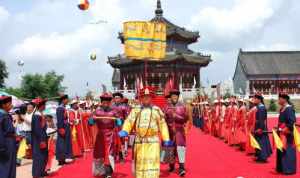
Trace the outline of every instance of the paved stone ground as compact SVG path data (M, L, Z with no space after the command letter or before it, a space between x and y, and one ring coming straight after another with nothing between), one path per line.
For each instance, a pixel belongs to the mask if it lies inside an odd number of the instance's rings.
M17 174L16 178L32 178L32 160L29 160L26 159L22 160L22 165L18 167L17 168ZM53 170L57 170L58 168L58 162L56 161L54 161L53 166Z
M18 167L17 168L17 178L30 178L32 177L31 173L32 165L32 160L22 160L22 165Z

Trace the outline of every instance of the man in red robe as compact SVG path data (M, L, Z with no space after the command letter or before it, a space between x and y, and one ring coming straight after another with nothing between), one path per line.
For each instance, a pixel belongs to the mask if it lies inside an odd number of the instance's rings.
M250 141L250 134L254 133L255 122L257 109L254 104L253 101L253 96L250 96L249 105L249 110L247 114L246 127L246 144L245 148L246 154L250 155L255 153L255 149L251 146Z
M237 121L238 109L237 102L235 97L232 97L231 100L231 107L229 121L229 127L228 140L228 144L231 146L233 146L237 144L236 131L237 125Z
M91 112L86 108L87 102L85 101L80 101L79 104L79 108L80 116L82 121L83 131L83 143L84 151L88 151L92 149L94 144L92 134L90 127L91 127L88 123L88 121L91 115Z
M211 117L212 115L211 122L212 122L211 125L211 134L216 137L218 136L218 130L220 119L220 102L217 100L214 101L214 107L213 105L212 110Z
M68 115L70 123L71 131L72 146L73 154L74 157L78 157L82 156L83 152L83 147L82 130L79 110L78 103L78 101L77 100L73 100L70 104L71 108L68 111Z
M237 142L239 145L241 150L245 150L246 140L246 115L247 113L246 104L244 100L245 99L239 99L238 103L239 103L238 115L237 120L237 127L236 132Z
M106 178L111 178L112 176L115 164L114 162L115 158L115 141L118 134L114 131L120 122L117 118L117 114L113 108L111 107L112 95L108 93L105 93L100 96L101 101L101 105L97 108L93 114L93 118L95 122L98 129L96 137L93 155L94 159L93 166L93 176L103 176Z
M180 91L174 89L170 91L170 95L171 99L169 104L168 104L164 110L168 127L170 138L171 141L174 142L174 147L177 153L179 162L179 176L184 176L185 174L185 163L186 141L186 137L185 128L188 121L189 120L188 115L187 108L182 103L178 101L180 93ZM170 170L168 171L173 172L175 169L175 162L171 162L169 166L170 166ZM174 157L176 156L175 154Z
M115 129L117 133L122 130L122 126L128 114L128 111L126 107L123 102L123 100L124 98L122 93L117 92L113 94L113 102L112 106L113 110L115 110L116 113L118 118L120 119L121 123L119 124L120 126ZM128 151L126 150L125 149L125 143L127 139L127 137L119 138L121 137L116 137L116 141L115 139L116 145L116 154L121 162L124 162L125 158L125 153Z

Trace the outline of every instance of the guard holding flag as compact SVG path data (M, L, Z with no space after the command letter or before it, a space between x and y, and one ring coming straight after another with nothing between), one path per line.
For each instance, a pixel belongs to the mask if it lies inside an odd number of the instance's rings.
M12 98L9 96L0 96L0 177L3 178L16 178L16 144L15 129L13 125L13 119L9 112L12 108Z
M46 176L47 176L46 169L46 167L48 159L48 139L46 129L47 131L47 126L45 116L42 114L45 109L46 100L39 98L37 98L31 101L36 106L36 110L33 115L32 120L31 126L32 130L32 156L33 160L32 169L32 174L33 178L40 178Z
M287 175L296 174L296 166L297 168L296 159L297 157L296 152L296 148L294 142L293 128L296 121L296 117L294 108L291 106L290 101L290 97L285 93L280 93L278 103L281 107L279 115L278 125L279 133L281 139L284 145L282 151L277 149L276 171L280 173L287 174Z
M266 108L264 104L264 98L260 93L256 93L254 96L254 105L255 103L257 109L255 121L254 136L257 141L259 144L261 149L260 150L256 150L256 162L262 163L266 163L268 158L272 153L272 150L268 134L267 119L267 112Z

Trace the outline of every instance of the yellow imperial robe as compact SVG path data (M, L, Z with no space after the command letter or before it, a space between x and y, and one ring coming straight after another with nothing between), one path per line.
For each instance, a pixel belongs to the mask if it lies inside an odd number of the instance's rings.
M140 107L133 108L131 112L125 122L123 126L123 130L129 133L132 132L135 134L135 139L133 153L134 156L133 161L133 172L136 178L159 178L160 170L160 137L164 141L169 141L169 137L168 128L165 120L164 115L160 108L155 106L142 108Z

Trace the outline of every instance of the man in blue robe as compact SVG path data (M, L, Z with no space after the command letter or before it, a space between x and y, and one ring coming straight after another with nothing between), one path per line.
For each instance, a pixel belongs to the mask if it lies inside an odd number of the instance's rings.
M40 99L42 98L38 98L31 101L36 106L36 110L33 115L31 124L32 132L32 156L33 160L32 169L32 174L33 178L41 178L47 175L46 171L46 167L48 159L48 140L46 130L47 130L47 126L45 118L43 114L43 112L45 109L46 100Z
M70 126L68 118L66 109L65 107L68 103L69 102L68 95L64 95L60 97L59 104L60 104L56 111L58 135L56 145L56 159L58 160L59 164L60 165L65 165L67 160L67 162L71 162L73 157L72 149L71 136Z
M267 119L267 112L266 108L264 104L264 100L263 96L259 93L258 93L254 95L254 104L256 105L257 109L255 123L254 134L255 138L259 144L261 149L262 150L256 150L256 155L255 153L256 158L256 162L261 163L266 163L268 158L272 153L272 150L268 134Z
M13 125L13 121L12 117L9 113L9 112L12 108L12 98L9 96L0 96L0 177L3 178L16 178L16 140L15 129Z
M278 103L281 107L279 115L278 125L279 133L280 137L284 140L285 145L283 151L277 150L276 171L280 173L289 175L294 174L296 174L296 170L297 166L296 159L297 158L295 145L294 142L293 127L296 121L296 117L294 108L291 106L290 101L290 97L285 93L281 93L280 95L279 93L279 98Z

